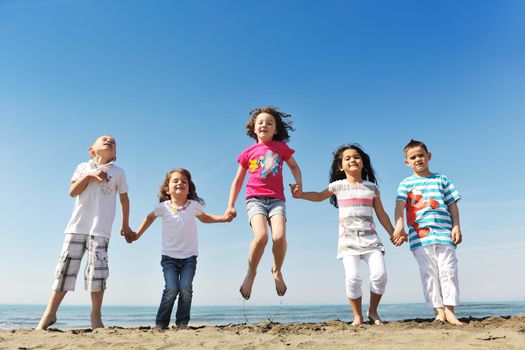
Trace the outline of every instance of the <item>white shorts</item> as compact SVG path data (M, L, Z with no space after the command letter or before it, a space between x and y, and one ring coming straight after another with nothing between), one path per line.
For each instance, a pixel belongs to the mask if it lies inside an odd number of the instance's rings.
M55 272L55 279L52 288L55 291L74 291L78 273L80 269L81 261L86 250L88 251L88 261L84 275L85 285L85 289L90 292L99 292L106 289L106 281L109 274L107 251L109 242L109 238L82 234L71 234L67 233L65 237L63 246Z

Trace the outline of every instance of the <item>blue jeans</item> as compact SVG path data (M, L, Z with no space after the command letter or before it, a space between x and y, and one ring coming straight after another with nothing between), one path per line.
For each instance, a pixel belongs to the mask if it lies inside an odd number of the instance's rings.
M176 315L176 325L187 325L190 319L190 313L192 298L192 284L196 269L197 261L197 257L193 256L185 259L176 259L162 254L161 265L163 269L165 284L160 305L156 317L156 325L161 328L167 328L169 324L174 303L178 294L178 303Z

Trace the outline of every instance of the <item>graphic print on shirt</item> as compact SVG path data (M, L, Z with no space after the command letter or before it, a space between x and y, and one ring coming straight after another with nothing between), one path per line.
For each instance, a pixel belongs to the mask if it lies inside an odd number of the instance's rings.
M278 154L274 153L270 150L268 150L263 158L263 155L258 159L249 160L249 168L253 174L260 166L261 170L261 175L264 180L271 174L275 175L279 171L279 167L281 160Z
M417 212L421 210L429 207L436 210L439 206L439 202L432 197L426 202L423 200L423 196L420 190L414 189L407 194L406 211L407 223L414 228L418 236L418 237L422 238L426 236L430 233L430 228L421 228L416 222Z

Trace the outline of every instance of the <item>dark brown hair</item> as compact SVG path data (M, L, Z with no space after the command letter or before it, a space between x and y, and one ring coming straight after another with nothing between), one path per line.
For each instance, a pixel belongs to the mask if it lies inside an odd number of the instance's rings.
M254 132L255 121L258 115L262 113L267 113L273 116L275 120L276 126L276 133L271 140L287 142L290 140L289 131L293 131L295 130L292 126L292 120L286 121L285 118L291 118L291 115L280 111L277 107L271 106L266 106L264 107L256 108L249 112L251 117L249 121L246 125L247 135L253 138L258 141L257 135Z
M169 182L173 173L178 173L183 175L188 179L189 188L187 198L191 200L195 200L203 205L205 204L204 200L198 196L196 191L196 187L191 178L191 174L188 170L181 168L175 168L177 169L172 169L167 173L163 182L159 190L159 201L162 202L172 199L168 191Z

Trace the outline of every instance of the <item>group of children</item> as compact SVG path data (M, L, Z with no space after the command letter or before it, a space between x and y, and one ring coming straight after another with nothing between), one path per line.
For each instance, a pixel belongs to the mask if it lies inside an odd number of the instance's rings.
M286 235L286 212L282 170L286 162L296 182L289 186L293 197L317 202L330 198L330 203L339 210L339 233L337 258L342 260L345 272L346 293L354 315L353 325L363 324L360 261L364 260L370 268L370 299L367 317L373 324L382 325L377 309L386 286L387 276L384 259L384 246L376 232L373 216L374 212L395 246L399 246L408 240L412 252L418 263L426 303L435 310L437 321L460 325L453 308L460 302L455 248L462 240L457 202L461 197L447 177L429 170L430 153L423 142L412 140L404 148L405 164L413 169L413 175L403 180L399 185L395 211L395 227L391 222L382 204L374 170L369 156L356 144L342 146L334 151L328 187L319 192L303 192L301 171L293 156L294 152L287 144L292 127L289 115L272 106L252 110L246 127L248 136L257 141L237 156L238 170L232 183L226 211L222 216L203 212L204 200L199 197L189 171L185 169L173 169L168 172L159 190L159 202L143 220L135 233L129 226L129 202L124 171L115 165L117 144L111 136L101 136L89 148L90 160L78 165L71 179L70 196L75 198L73 213L65 231L66 235L55 273L50 300L37 328L44 330L56 322L57 310L67 291L73 291L83 255L88 250L88 260L84 276L86 290L92 294L91 329L103 327L101 309L108 273L107 251L116 208L116 196L118 192L122 213L121 234L129 244L140 238L158 217L162 217L162 238L161 261L165 283L155 325L160 329L166 329L169 325L174 304L177 298L176 326L180 329L188 328L198 251L196 218L203 223L231 222L236 216L235 204L248 172L246 188L246 211L254 235L248 253L248 269L239 291L244 299L250 298L259 263L268 240L268 225L271 229L273 261L272 272L277 293L280 297L288 291L281 272L287 248ZM409 233L405 233L405 209Z

